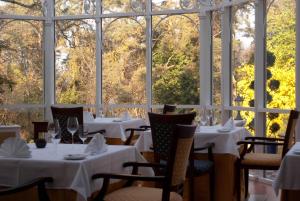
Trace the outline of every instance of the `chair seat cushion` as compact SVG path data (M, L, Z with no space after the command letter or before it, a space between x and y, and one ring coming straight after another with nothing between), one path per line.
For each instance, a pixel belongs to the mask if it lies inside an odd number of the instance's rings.
M259 166L270 167L279 167L281 162L281 156L280 154L276 154L258 153L247 153L244 157L244 158L241 162L242 165L247 165L256 166L261 167Z
M209 171L213 166L213 162L208 160L194 160L194 174L196 175L200 175L205 173Z
M162 199L162 189L157 188L141 187L132 186L132 187L123 188L115 191L107 195L104 200L107 201L161 201ZM170 195L170 201L181 201L183 200L181 196L175 192L171 192Z

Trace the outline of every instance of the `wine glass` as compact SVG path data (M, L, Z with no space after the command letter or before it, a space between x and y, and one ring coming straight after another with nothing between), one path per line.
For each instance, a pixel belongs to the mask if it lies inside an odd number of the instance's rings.
M99 116L100 118L104 118L104 113L102 109L102 107L99 111Z
M88 132L88 128L84 128L83 131L79 132L79 136L83 143L84 145L84 143L87 138Z
M212 126L213 122L213 110L212 109L208 109L206 112L206 116L207 120L209 126Z
M53 122L48 124L48 132L51 136L52 143L55 145L55 152L57 152L57 145L60 141L61 137L60 128L59 121L56 119L55 118Z
M204 107L202 110L201 108L200 115L200 121L202 126L205 126L207 122L206 110Z
M73 116L69 116L71 117L68 117L67 124L67 128L68 132L70 132L72 136L72 144L74 144L74 140L73 137L75 133L76 133L79 128L79 125L77 117Z

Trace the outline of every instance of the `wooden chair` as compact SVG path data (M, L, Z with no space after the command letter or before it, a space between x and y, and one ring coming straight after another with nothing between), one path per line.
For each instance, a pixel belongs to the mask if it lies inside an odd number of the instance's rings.
M51 182L54 180L50 177L41 177L43 178L38 178L30 181L24 184L14 187L7 188L3 189L0 190L0 198L6 196L13 195L17 193L22 192L34 187L37 187L39 201L50 201L45 188L45 183Z
M183 114L168 115L164 115L152 113L148 113L150 122L152 138L153 145L154 159L155 163L162 163L167 160L166 156L169 151L167 149L172 142L172 130L176 124L186 124L191 125L196 115L194 111L193 113ZM194 177L203 175L204 174L209 174L210 178L210 199L214 201L214 166L212 150L213 144L208 144L203 147L194 148L192 145L192 153L190 157L189 164L188 175L190 188L189 186L190 193L189 191L190 200L194 200ZM208 150L208 160L194 160L193 155L193 151L199 151L202 150ZM156 174L164 174L161 172L156 172Z
M34 134L33 138L35 141L38 137L39 132L47 132L48 130L48 122L46 121L42 121L44 122L32 122L34 126Z
M127 139L124 143L124 145L133 145L138 138L139 136L139 132L142 132L147 130L151 128L150 127L149 125L143 125L138 128L127 128L125 131L125 133L128 132L130 133L128 138ZM175 105L171 105L165 104L163 108L163 114L175 114L176 107Z
M278 138L256 137L246 137L245 141L240 141L236 144L243 145L243 149L240 158L237 162L237 172L236 176L237 180L236 181L238 185L238 201L241 199L240 174L242 169L244 170L245 186L245 199L248 195L248 185L249 169L270 170L278 170L280 166L282 159L292 146L294 142L293 143L293 138L295 130L296 123L299 117L299 112L291 109L288 121L286 132L284 138ZM280 154L258 153L254 153L254 145L272 145L283 146L282 153Z
M176 106L175 105L171 105L165 104L163 108L163 114L175 114Z
M72 137L70 133L68 132L67 127L67 123L68 117L73 116L77 117L79 126L79 130L74 134L74 143L82 143L82 142L78 135L79 132L83 132L84 130L83 125L84 127L83 120L83 107L82 107L63 108L51 106L51 108L53 119L58 119L60 125L61 131L61 143L72 143ZM87 134L90 135L98 133L102 133L102 134L106 131L104 130L98 130L100 131L90 132Z
M166 201L182 201L182 196L176 192L182 187L185 178L188 161L193 140L194 131L196 127L188 125L175 125L172 134L174 137L172 143L167 145L169 150L168 159L165 164L151 163L142 163L130 162L123 165L125 167L133 167L133 175L123 175L102 173L93 175L92 179L104 178L103 186L99 193L94 200L103 201L117 201L121 200L134 201L152 200L155 201L159 200ZM157 176L142 176L138 175L138 167L148 167L161 168L165 169L165 175ZM105 195L109 184L110 179L125 179L129 181L126 186L107 195ZM147 181L152 181L161 183L162 188L154 188L146 187L130 186L134 180Z

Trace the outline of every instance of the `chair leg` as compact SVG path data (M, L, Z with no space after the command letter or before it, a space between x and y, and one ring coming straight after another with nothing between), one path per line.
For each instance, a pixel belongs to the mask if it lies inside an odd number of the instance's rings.
M210 180L210 201L214 201L215 200L214 195L215 197L215 171L213 166L209 174Z
M237 189L237 196L236 194L237 198L237 201L241 201L241 183L240 179L241 181L241 175L240 177L241 172L241 168L238 162L236 165L236 176L235 174L236 178L236 181L235 181Z
M247 198L248 194L248 186L249 182L248 184L249 180L249 169L245 168L244 170L244 174L245 186L245 198Z
M194 180L193 173L190 172L189 177L189 199L190 201L194 201Z

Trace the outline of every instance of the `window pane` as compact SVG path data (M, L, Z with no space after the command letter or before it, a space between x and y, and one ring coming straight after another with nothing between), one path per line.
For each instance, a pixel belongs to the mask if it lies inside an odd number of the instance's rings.
M233 99L232 101L232 105L239 106L240 102L238 102L239 97L243 99L243 106L248 107L254 107L254 48L255 50L254 41L255 15L254 3L250 3L242 6L243 7L233 7L232 12L232 71L232 88L233 86L232 95Z
M105 19L103 23L103 68L102 79L103 77L103 102L106 104L141 104L146 103L145 87L146 83L146 65L145 56L146 52L145 35L145 20L142 16L135 19L128 18L116 19Z
M187 15L185 16L172 16L168 17L164 16L153 16L153 67L152 71L153 91L153 104L199 104L199 44L199 32L197 28L199 25L199 20L197 15Z
M13 104L28 103L32 104L37 103L43 103L43 48L43 23L36 21L0 20L0 44L1 48L0 55L0 104Z
M56 103L73 104L94 104L96 99L96 70L95 61L96 63L95 52L96 45L95 36L95 24L94 20L87 20L73 21L65 20L56 22L56 75Z
M27 140L28 141L32 139L33 137L33 126L32 122L35 121L41 121L45 118L43 118L44 113L44 109L18 109L14 110L2 109L0 111L0 122L5 125L16 124L21 126L21 136L22 138Z
M268 137L279 138L284 136L285 134L286 129L288 121L289 115L289 114L270 113L266 113L266 117L267 121L266 126L267 124L266 135Z
M221 64L222 54L222 45L221 36L222 32L221 27L221 13L217 12L213 12L211 26L212 24L212 40L213 48L212 52L213 60L212 71L213 75L212 86L213 105L221 105L221 68L222 62Z
M251 111L233 111L233 116L234 120L243 120L245 121L245 125L243 126L251 133L249 134L255 135L255 121L254 119L255 113ZM238 117L240 116L241 118Z
M92 15L96 13L96 1L94 0L81 0L83 1L75 0L56 0L55 3L55 15L83 15L87 14Z
M4 0L0 0L0 14L6 14L21 15L38 16L42 16L43 14L43 8L41 2L42 1L26 0L10 1Z
M205 6L208 7L219 3L222 0L216 0L214 1L208 0L169 0L152 0L152 10L156 11L165 10L166 10L184 9L185 10L190 9L194 9L201 8Z
M110 13L127 12L145 12L146 6L146 0L106 0L102 0L102 7L103 11L102 12L106 14L106 13Z
M143 108L129 108L123 107L121 108L110 108L108 111L107 110L105 115L108 116L116 117L120 117L126 112L128 112L132 118L141 118L146 119L147 112L148 111Z
M268 108L274 108L289 109L295 107L295 59L296 39L295 16L296 0L273 0L267 2L267 39L266 84L266 104Z

